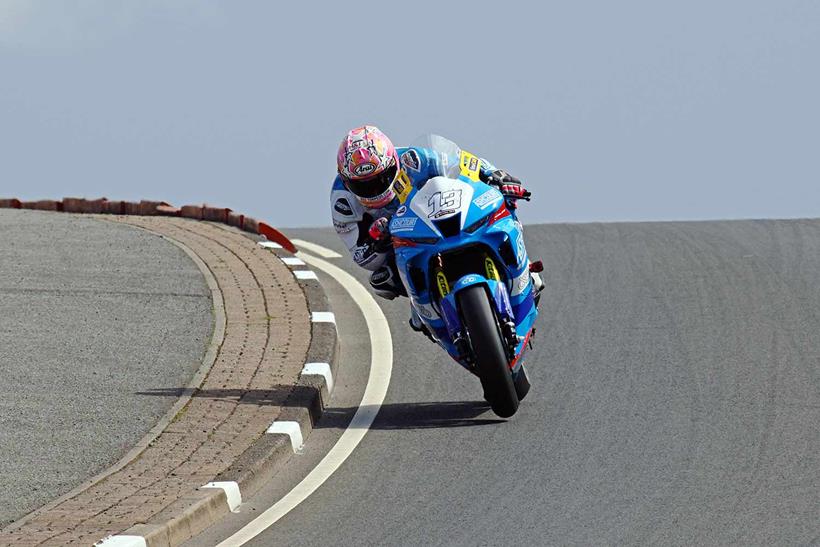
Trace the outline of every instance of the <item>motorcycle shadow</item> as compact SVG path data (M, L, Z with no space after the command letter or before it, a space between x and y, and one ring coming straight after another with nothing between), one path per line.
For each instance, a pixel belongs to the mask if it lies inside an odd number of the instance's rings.
M506 423L507 420L501 419L492 414L488 402L483 401L472 401L387 403L380 406L376 419L369 429L383 430L471 427ZM303 406L306 399L315 396L315 389L301 386L273 386L270 390L220 389L156 388L137 392L138 395L174 398L182 396L190 396L192 400L201 399L234 401L240 404L258 405ZM351 426L352 418L360 407L332 407L325 407L314 427L346 429ZM478 417L488 412L491 417L483 418Z
M495 417L489 418L478 418L491 410L488 403L484 401L457 401L452 402L430 402L388 403L380 406L378 415L369 430L394 430L469 427L507 423L506 420ZM319 428L334 428L345 429L351 426L351 419L359 407L332 408L325 408L324 414L314 427ZM366 405L361 408L367 409Z

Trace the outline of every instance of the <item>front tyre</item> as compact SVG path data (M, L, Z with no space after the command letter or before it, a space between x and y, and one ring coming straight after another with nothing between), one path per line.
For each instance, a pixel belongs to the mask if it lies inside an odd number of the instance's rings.
M476 367L486 398L492 409L498 416L506 418L515 414L519 405L519 401L509 367L500 329L488 295L483 285L473 285L459 292L457 298L462 317L475 357Z
M525 366L521 364L519 371L513 378L513 382L519 402L525 398L529 391L531 386Z

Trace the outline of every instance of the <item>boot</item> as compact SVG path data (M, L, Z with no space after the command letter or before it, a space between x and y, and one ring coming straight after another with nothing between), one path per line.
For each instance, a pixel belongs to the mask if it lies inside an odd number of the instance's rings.
M530 272L532 285L533 284L534 298L535 305L537 308L540 302L541 293L545 287L542 278L538 272Z
M436 343L436 342L427 326L421 319L415 309L411 305L411 313L409 321L409 324L412 329L417 332L422 332L431 342Z

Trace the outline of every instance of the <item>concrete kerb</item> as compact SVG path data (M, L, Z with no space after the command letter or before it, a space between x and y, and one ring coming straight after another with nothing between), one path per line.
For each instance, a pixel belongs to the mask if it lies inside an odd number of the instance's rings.
M230 512L227 494L223 489L199 488L176 501L146 522L134 525L116 535L143 537L149 547L177 545L193 537ZM189 402L193 394L207 376L218 354L224 338L226 321L222 295L215 278L203 261L184 245L166 236L145 228L140 228L166 239L181 248L200 268L212 292L215 318L214 334L202 364L182 396L150 432L116 464L65 495L21 519L6 529L18 528L37 515L87 489L135 460ZM258 440L237 458L229 468L212 480L236 483L242 495L247 498L258 490L294 453L289 435L263 433ZM317 374L301 374L288 397L288 405L279 419L298 423L303 438L307 439L329 400L331 388L324 376ZM311 336L305 362L328 364L333 378L336 374L339 355L339 343L335 322L311 322ZM260 243L271 237L278 243L269 250L279 259L293 256L287 249L296 250L292 243L276 230L263 223L243 216L240 229L244 235ZM304 292L310 314L330 311L330 303L317 277L301 278L295 274L295 279ZM2 207L20 208L18 200L6 200ZM217 221L212 223L227 231L233 229ZM291 271L305 269L304 265L291 265ZM82 211L87 214L106 213L101 207L99 211ZM261 235L253 234L258 224ZM225 210L225 220L229 220L229 210Z
M148 547L161 547L178 545L197 535L231 511L224 490L199 488L195 493L180 499L145 523L136 525L122 532L123 535L135 535L144 537ZM283 467L294 454L289 436L284 434L264 434L213 480L235 482L244 498L252 496ZM322 415L330 396L330 387L322 375L301 375L288 398L288 406L282 411L281 420L298 422L303 439L307 440L315 423ZM336 324L327 322L319 323L311 322L311 337L305 363L329 363L332 376L336 378L339 356L339 345ZM330 311L330 303L318 279L296 279L304 292L310 313ZM267 248L279 259L294 256L284 248ZM258 243L266 241L265 237L243 232L245 236ZM213 223L222 229L232 230L223 224Z
M274 433L264 435L238 458L231 466L214 480L237 482L243 494L250 496L272 477L273 471L293 455L290 438L283 434ZM280 419L298 422L303 439L307 440L315 423L322 415L330 397L330 387L323 375L302 375L298 380L289 398L287 406ZM339 356L339 344L336 325L332 323L319 323L311 322L311 337L305 363L329 363L332 376L336 378ZM310 313L330 310L330 303L325 292L318 279L302 279L296 278L305 295ZM294 256L283 248L267 247L270 252L281 259ZM267 241L262 237L244 233L248 237L258 243Z

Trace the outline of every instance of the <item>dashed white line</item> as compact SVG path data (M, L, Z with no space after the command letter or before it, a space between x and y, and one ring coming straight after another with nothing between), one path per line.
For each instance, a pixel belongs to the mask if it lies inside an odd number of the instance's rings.
M301 428L298 422L294 421L274 421L271 426L267 430L267 434L274 434L275 433L288 435L294 453L298 452L304 445Z
M392 338L387 321L381 309L371 294L346 271L319 258L300 253L304 260L314 267L321 269L337 280L347 291L362 311L368 328L371 348L371 363L369 377L362 400L348 427L330 451L308 475L285 496L237 532L222 542L216 547L239 547L263 532L296 507L316 490L344 463L364 437L375 419L385 398L391 377L393 358Z
M257 243L259 244L258 245L264 248L271 249L282 249L283 247L279 244L274 242L268 241L261 241Z
M112 535L96 543L94 547L147 547L147 543L144 537L131 535Z
M319 375L324 377L329 393L333 391L333 380L331 368L329 363L319 362L315 362L311 363L306 363L303 368L301 375Z
M314 280L318 279L316 273L311 270L294 270L293 272L294 276L298 279L304 280L309 279L314 279Z
M305 265L305 262L300 259L301 258L291 257L284 257L280 259L286 264L290 266L301 266Z
M200 488L209 489L221 489L225 492L230 512L235 512L241 503L242 501L240 490L237 482L233 481L219 481L215 482L210 482Z
M303 248L325 258L342 258L340 254L327 248L317 244L298 239L293 239L291 242L299 248Z
M327 322L335 324L335 314L332 312L312 312L311 321L315 323Z

